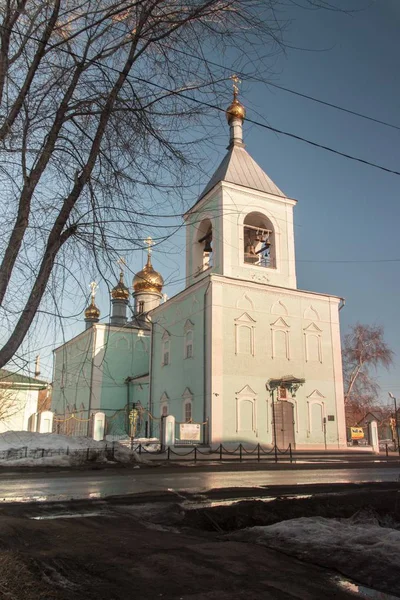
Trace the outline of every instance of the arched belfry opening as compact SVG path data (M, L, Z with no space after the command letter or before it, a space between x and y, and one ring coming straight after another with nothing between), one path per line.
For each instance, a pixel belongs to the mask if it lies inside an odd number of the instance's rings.
M265 215L259 212L251 212L244 219L244 263L267 268L276 268L276 244L274 227L270 219Z
M199 223L194 242L194 269L196 274L211 268L213 264L213 230L210 218L206 218Z

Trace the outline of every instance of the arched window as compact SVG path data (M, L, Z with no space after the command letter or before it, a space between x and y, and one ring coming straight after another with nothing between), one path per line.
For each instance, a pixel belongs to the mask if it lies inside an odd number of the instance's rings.
M274 228L270 219L260 212L251 212L244 218L244 261L245 263L268 268L276 268L276 244Z
M171 361L170 358L170 337L169 332L165 331L162 337L162 366L164 366L169 365Z
M191 401L186 401L184 407L184 416L185 422L191 422L192 420L192 405Z
M212 224L210 219L206 218L199 224L194 241L194 273L198 274L213 266L213 237Z
M194 324L188 319L185 324L184 329L184 358L193 358L193 337L194 331L193 333Z
M169 398L166 392L164 391L160 399L160 414L163 418L164 417L168 416L168 412Z

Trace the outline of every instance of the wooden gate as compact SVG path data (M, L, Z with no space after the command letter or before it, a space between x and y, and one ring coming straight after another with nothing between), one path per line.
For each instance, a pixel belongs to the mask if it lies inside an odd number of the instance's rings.
M290 443L294 449L295 445L294 416L294 405L290 402L281 400L274 403L274 409L275 417L273 425L276 431L276 444L279 449L284 450L288 448Z

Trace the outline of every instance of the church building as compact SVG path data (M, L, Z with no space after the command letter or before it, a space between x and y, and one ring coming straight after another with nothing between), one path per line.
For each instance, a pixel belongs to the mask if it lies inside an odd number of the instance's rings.
M290 442L298 448L338 448L346 445L339 317L341 298L297 289L293 216L296 201L286 196L251 157L243 142L244 107L238 100L236 87L233 101L226 111L230 137L227 153L192 208L184 216L186 228L186 288L172 298L162 303L163 278L152 266L150 240L147 264L133 279L134 318L128 321L126 313L130 295L122 277L112 292L112 316L109 324L100 324L93 291L91 304L86 311L86 330L55 351L53 410L60 414L81 410L89 416L94 412L141 405L154 417L173 415L178 423L203 424L201 441L206 444L235 443L287 446ZM145 433L151 436L151 423Z

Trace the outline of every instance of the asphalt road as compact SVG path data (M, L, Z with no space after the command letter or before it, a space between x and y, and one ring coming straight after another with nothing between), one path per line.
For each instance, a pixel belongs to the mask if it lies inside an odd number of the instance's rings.
M164 472L158 469L142 471L138 469L126 471L109 470L92 472L36 473L0 474L0 502L65 501L72 499L91 499L134 494L168 492L166 491L198 493L213 489L236 488L254 488L255 496L258 489L270 486L303 486L307 484L354 483L373 482L399 482L400 468L378 467L369 468L288 470L280 471L236 471L228 472L187 470Z

